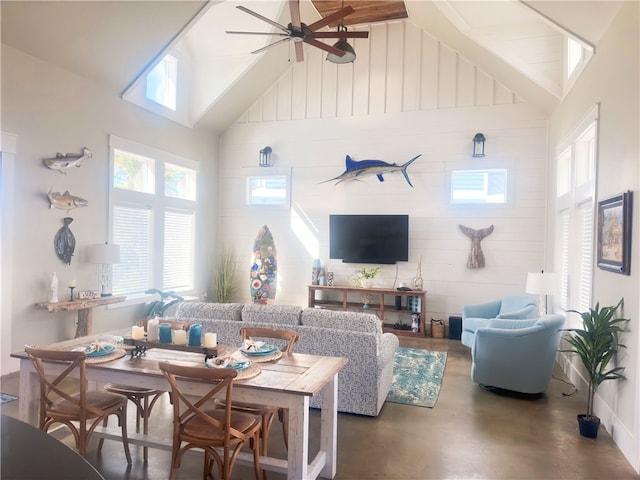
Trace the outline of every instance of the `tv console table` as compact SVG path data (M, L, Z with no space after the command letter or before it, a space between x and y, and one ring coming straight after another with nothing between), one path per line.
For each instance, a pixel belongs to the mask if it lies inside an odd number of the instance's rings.
M308 306L312 307L332 309L367 311L375 311L382 321L383 331L391 332L397 335L426 337L425 324L426 292L417 290L405 291L392 289L374 288L364 288L352 286L330 286L308 285ZM409 325L411 321L410 314L420 313L419 331L414 333L410 330L398 329L389 324L384 323L385 311L397 313L409 317ZM364 307L362 302L353 301L348 298L350 293L354 295L371 295L372 301L368 307ZM415 312L407 308L406 297L418 297L420 301L420 312ZM316 299L316 291L341 294L342 300ZM404 300L400 309L395 308L395 296L401 296ZM385 297L393 297L390 303L385 303Z

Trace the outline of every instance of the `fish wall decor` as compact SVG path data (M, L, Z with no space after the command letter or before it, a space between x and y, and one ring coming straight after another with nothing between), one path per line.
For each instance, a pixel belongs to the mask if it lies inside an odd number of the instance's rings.
M69 217L65 217L63 220L64 225L57 232L54 239L54 245L57 256L66 264L70 265L72 256L74 254L76 243L75 237L69 227L69 223L73 222L73 218Z
M409 166L422 155L420 154L401 165L393 163L389 163L379 160L370 160L354 161L348 154L346 157L346 170L339 176L325 181L321 183L337 180L336 185L346 180L358 180L362 177L375 174L380 182L384 182L383 174L396 172L400 171L403 175L409 186L413 187L406 170Z
M50 203L50 208L57 208L68 212L72 209L77 208L84 207L88 206L88 201L84 199L70 194L69 191L65 191L62 195L58 192L52 192L50 188L48 195Z
M477 230L462 225L458 225L462 232L472 240L472 247L466 265L469 269L485 268L485 258L481 248L481 241L494 231L494 226L492 225L486 228Z
M92 158L92 152L87 147L83 147L80 154L67 153L66 155L57 152L56 157L43 160L44 164L50 169L59 171L61 173L66 174L68 169L72 167L80 167L83 160Z

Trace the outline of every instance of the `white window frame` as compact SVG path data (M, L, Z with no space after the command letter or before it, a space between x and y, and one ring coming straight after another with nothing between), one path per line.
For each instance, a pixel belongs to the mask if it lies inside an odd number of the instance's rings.
M173 47L169 49L148 66L125 91L122 95L123 99L151 112L191 128L195 123L193 116L193 104L189 94L193 87L193 68L191 57L186 50ZM176 98L176 106L174 110L147 98L146 92L148 76L155 66L163 60L167 54L177 59Z
M281 168L265 167L263 168L253 168L247 169L245 202L247 206L258 208L270 208L289 209L291 204L291 168ZM274 177L285 178L285 195L280 203L266 203L255 202L253 199L251 189L251 184L253 180L268 179Z
M172 288L184 296L192 294L196 291L195 253L197 246L196 242L198 226L197 192L195 200L188 200L164 195L164 165L168 163L195 170L197 179L199 172L199 166L198 162L132 141L111 135L109 139L110 160L109 183L109 237L111 242L114 235L114 206L119 205L151 209L151 245L150 250L152 259L149 273L150 283L146 288L157 288L163 290L164 242L164 212L184 212L194 215L192 238L192 245L185 246L192 252L191 264L188 268L191 278L187 285L180 288ZM114 154L117 149L150 158L155 160L155 193L151 194L116 188L114 186ZM147 296L142 292L129 293L124 292L127 296L127 304L144 302ZM117 286L114 281L114 291Z
M508 203L509 181L508 168L470 168L468 169L458 169L450 171L450 201L452 205L504 205ZM457 174L464 174L466 173L471 173L482 174L485 178L485 198L476 200L466 199L456 199L454 196L454 176ZM500 173L504 174L504 197L503 201L497 201L493 202L487 200L488 192L488 176L493 173Z
M559 247L556 252L555 264L556 270L560 272L561 292L559 296L559 309L565 313L569 310L584 311L592 306L593 288L593 274L595 266L595 251L596 179L599 105L597 103L583 118L568 136L556 148L556 168L564 170L565 175L557 175L557 182L566 181L563 186L557 185L556 191L565 192L556 196L556 243ZM580 326L580 318L576 315L567 315L568 327ZM586 169L586 175L580 175L579 168Z
M564 49L562 75L563 83L563 99L567 95L575 83L582 73L593 56L595 51L595 46L582 39L572 35L565 35L564 42ZM577 62L571 72L569 72L569 53L572 43L575 45L579 45L581 49L580 61Z
M175 112L177 107L178 85L178 71L180 68L180 63L176 56L169 53L163 56L159 62L154 67L145 77L145 98ZM152 93L151 96L149 91L150 83L150 77L156 73L156 71L161 65L164 67L161 73L162 80L161 84L164 88L163 94L156 98Z

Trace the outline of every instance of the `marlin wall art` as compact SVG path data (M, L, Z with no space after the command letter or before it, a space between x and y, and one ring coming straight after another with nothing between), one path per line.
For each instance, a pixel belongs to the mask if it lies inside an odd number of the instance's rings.
M346 170L339 176L325 181L321 183L337 180L336 185L346 180L358 180L362 177L375 174L380 182L384 182L383 174L401 171L409 186L413 187L406 170L413 162L421 156L421 154L414 157L402 165L398 165L394 163L389 163L379 160L370 160L354 161L348 154L346 157Z

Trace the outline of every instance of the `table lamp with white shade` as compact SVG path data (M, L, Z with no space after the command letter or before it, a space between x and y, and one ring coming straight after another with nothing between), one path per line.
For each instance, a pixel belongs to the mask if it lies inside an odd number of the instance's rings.
M526 293L537 295L544 295L545 299L544 306L544 311L540 311L541 315L548 313L548 306L547 304L549 295L557 295L559 292L558 274L550 272L545 272L543 270L539 273L535 272L527 274Z
M115 264L120 263L120 246L106 243L104 244L89 245L87 254L88 262L102 265L101 266L100 274L101 288L102 288L101 295L103 297L112 296L112 265Z

